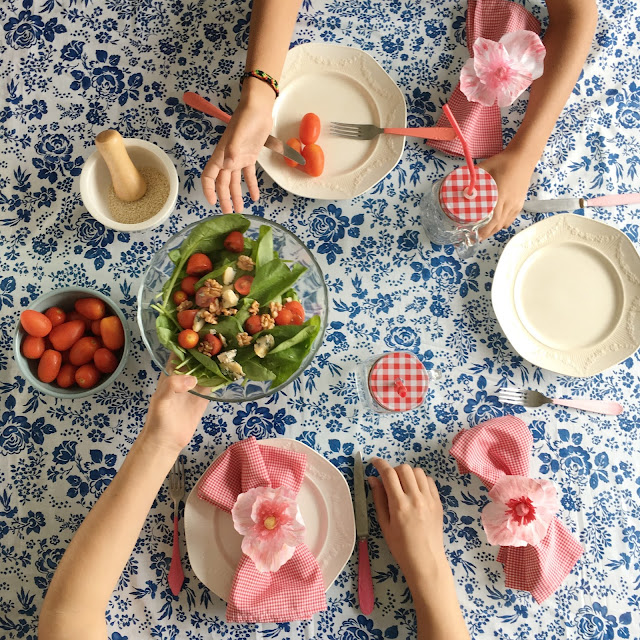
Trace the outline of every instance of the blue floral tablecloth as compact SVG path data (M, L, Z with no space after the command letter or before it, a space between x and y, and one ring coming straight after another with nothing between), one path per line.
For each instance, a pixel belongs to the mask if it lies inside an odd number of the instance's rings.
M505 241L535 219L526 216L485 244L476 259L462 264L450 250L429 245L419 223L420 202L428 186L458 162L411 140L399 165L375 189L351 202L321 203L290 196L262 174L262 198L248 210L286 225L313 249L324 271L331 298L330 325L318 356L297 382L270 399L241 406L211 406L186 453L190 487L217 454L238 438L285 436L299 439L323 454L351 481L354 450L422 466L437 479L444 505L446 545L468 626L474 638L542 640L640 638L640 471L639 454L640 368L637 355L593 379L569 379L533 367L515 353L498 326L489 300L492 276ZM248 40L249 6L247 0L5 0L0 5L0 406L0 638L36 639L37 613L53 572L75 530L114 475L142 424L158 373L144 347L135 320L137 287L150 257L177 229L212 212L200 193L199 174L223 126L182 106L178 98L188 88L234 108ZM551 479L558 484L563 508L560 517L583 543L585 553L560 590L540 606L528 594L505 589L502 570L481 529L479 515L488 498L478 479L459 475L447 449L457 431L506 412L494 394L498 382L532 385L552 394L614 399L626 404L625 414L612 418L549 407L521 414L533 431L532 475ZM357 609L355 563L351 561L328 593L329 609L305 625L227 626L222 603L191 572L183 542L186 582L179 598L171 595L167 583L172 537L172 507L164 487L159 494L107 610L109 638L314 638L332 640L375 640L416 637L415 617L405 583L373 522L372 560L377 606L370 618ZM640 106L639 8L636 2L602 0L597 33L589 59L534 176L531 195L598 195L606 192L638 190ZM322 40L366 49L384 66L405 93L411 125L430 125L437 119L465 58L464 4L453 0L361 2L304 0L294 43ZM61 401L41 394L24 381L12 357L12 336L21 309L45 291L71 284L92 287L110 296L125 312L134 343L124 374L111 388L87 399ZM96 134L107 127L155 142L172 156L182 182L177 210L161 228L131 235L106 229L88 215L79 198L78 177ZM416 352L427 366L437 366L445 374L424 408L400 418L366 414L356 395L354 367L369 354L399 348ZM638 244L637 207L586 212L621 229ZM511 137L526 108L521 100L504 112L505 141ZM531 9L544 21L546 9L535 4Z

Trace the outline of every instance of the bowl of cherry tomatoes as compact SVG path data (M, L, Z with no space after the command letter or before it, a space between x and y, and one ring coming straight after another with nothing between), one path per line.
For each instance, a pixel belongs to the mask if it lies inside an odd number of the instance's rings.
M55 290L41 296L22 312L14 335L14 356L22 373L30 384L44 393L60 398L80 398L99 392L111 384L122 372L128 356L130 341L124 316L109 298L98 292L78 287L70 287Z

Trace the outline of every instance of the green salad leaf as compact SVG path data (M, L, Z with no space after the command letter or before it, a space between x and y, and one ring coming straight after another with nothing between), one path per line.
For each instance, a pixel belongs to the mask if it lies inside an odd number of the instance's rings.
M262 307L292 287L296 280L306 271L307 268L297 263L290 269L280 258L275 258L264 264L259 277L254 278L250 292L250 296L259 302Z

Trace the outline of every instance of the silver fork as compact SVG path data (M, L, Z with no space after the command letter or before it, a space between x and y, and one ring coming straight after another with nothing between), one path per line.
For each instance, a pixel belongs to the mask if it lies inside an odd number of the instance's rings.
M330 122L330 133L334 136L355 139L366 140L370 140L382 133L416 137L435 140L453 140L456 136L455 132L452 128L440 127L387 128L381 128L374 125L364 124L354 124L335 122Z
M598 413L610 415L619 415L623 410L623 406L616 402L598 400L580 399L553 399L545 396L538 391L521 389L500 389L498 393L498 399L504 404L509 404L520 405L531 408L539 407L547 403L575 408Z
M174 509L174 524L173 547L172 558L168 578L169 585L171 590L174 595L178 595L182 587L184 580L184 574L181 561L178 526L178 521L179 505L185 494L185 474L184 463L180 455L169 472L169 495L173 501Z

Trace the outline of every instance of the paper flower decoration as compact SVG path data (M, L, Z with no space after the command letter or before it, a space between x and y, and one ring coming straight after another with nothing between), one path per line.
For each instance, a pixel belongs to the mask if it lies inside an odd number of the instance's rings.
M242 551L252 559L259 572L275 572L292 557L296 547L304 541L305 526L298 518L298 507L295 499L297 495L287 487L272 488L268 487L257 487L239 495L231 513L236 531L243 536Z
M545 537L549 526L560 507L553 482L545 479L534 479L522 476L503 475L489 492L490 503L486 505L482 512L482 523L490 544L519 547L529 545L535 545Z
M485 106L493 106L496 102L500 108L511 105L528 86L543 73L543 62L546 51L538 35L527 29L506 34L497 42L480 37L473 44L474 57L467 60L461 71L460 88L469 101L477 102Z

